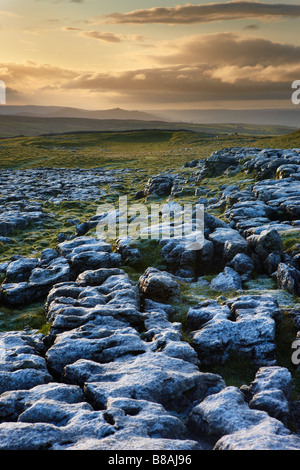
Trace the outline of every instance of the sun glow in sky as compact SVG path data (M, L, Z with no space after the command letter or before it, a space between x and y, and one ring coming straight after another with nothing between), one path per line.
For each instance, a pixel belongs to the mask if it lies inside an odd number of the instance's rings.
M128 109L158 109L280 107L290 106L292 81L300 79L300 0L226 1L192 1L188 3L170 0L74 0L0 0L0 38L1 42L0 77L7 84L7 104L61 105L94 109L121 107Z

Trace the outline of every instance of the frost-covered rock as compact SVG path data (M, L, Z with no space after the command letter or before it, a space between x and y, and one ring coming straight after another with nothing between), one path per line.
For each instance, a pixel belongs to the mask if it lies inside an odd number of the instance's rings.
M166 272L161 271L155 268L148 268L145 272L140 278L138 284L139 290L142 296L158 301L165 301L170 299L175 298L180 296L180 290L179 285L176 281L173 276Z
M271 418L268 419L264 420L260 423L247 429L243 429L232 434L226 435L219 440L215 445L214 450L271 450L275 451L300 450L300 441L299 436L291 433L281 422Z
M200 399L223 388L225 384L220 376L213 374L200 372L197 366L188 362L159 353L149 352L130 359L120 359L108 364L103 364L98 367L98 372L93 368L93 364L90 364L92 368L89 376L85 376L85 392L90 401L96 406L101 408L106 405L108 398L127 397L156 402L169 408L178 405L184 407L194 399ZM83 371L87 371L89 364L80 362L66 367L66 375L72 374L73 380L77 374L79 382ZM190 396L186 401L185 396Z
M250 409L244 398L243 394L235 387L230 386L225 388L216 394L211 395L207 397L201 402L193 408L189 418L189 425L198 435L212 435L220 437L229 434L257 425L268 417L267 413L260 411Z
M212 289L221 291L240 290L242 287L242 283L240 275L233 269L229 267L225 267L223 272L221 273L213 279L210 285Z
M217 228L210 234L208 238L213 244L214 248L215 260L220 263L225 261L229 261L238 253L248 253L248 243L241 235L237 230L230 228L225 228Z
M158 175L152 176L148 181L143 191L145 197L150 195L155 196L160 196L169 195L171 192L172 187L174 179L175 178L171 175L160 174Z
M286 368L277 366L260 368L256 374L255 379L248 388L244 388L250 407L254 409L264 410L271 416L280 420L287 424L287 420L289 413L289 406L291 398L292 384L292 375Z
M300 295L300 271L294 267L290 266L285 263L279 263L276 274L277 282L278 286L286 290L292 294L296 295Z
M270 296L243 296L228 301L221 307L217 302L212 300L200 303L198 307L191 309L188 314L188 322L194 329L191 334L193 346L198 353L201 363L209 365L214 364L223 364L233 353L237 353L241 356L250 358L257 366L275 365L275 334L276 324L280 321L281 315L276 301Z
M6 333L0 333L0 393L10 390L28 389L40 384L51 382L53 379L49 373L47 367L46 362L42 354L45 350L41 337L34 332L30 333L20 332L8 332Z
M242 280L246 280L251 277L251 274L254 269L255 266L253 261L251 257L243 253L239 253L234 256L234 257L231 262L231 265L236 272L240 275Z

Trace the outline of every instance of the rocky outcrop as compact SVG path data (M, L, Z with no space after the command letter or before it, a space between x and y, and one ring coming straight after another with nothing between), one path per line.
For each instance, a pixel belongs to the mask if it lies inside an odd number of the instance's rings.
M222 292L229 291L237 291L241 289L242 287L242 283L240 275L233 269L229 267L225 267L224 271L214 278L211 283L210 286L212 289L222 291Z
M129 236L128 238L118 238L116 241L116 247L115 247L117 254L118 252L121 256L123 266L124 265L137 266L142 260L142 254L140 250L132 245L132 240Z
M172 189L174 178L172 175L164 174L157 174L159 175L152 176L147 182L143 190L142 190L136 194L136 198L147 197L158 197L170 195Z
M40 259L34 258L19 258L8 263L4 271L5 279L1 286L1 296L2 300L6 305L11 306L29 304L35 301L44 299L47 295L52 287L59 283L74 280L80 274L89 270L95 270L98 268L118 268L121 264L121 255L117 253L113 253L111 245L103 241L93 237L77 237L73 239L65 241L58 245L57 251L47 249L42 252Z
M299 296L299 256L296 251L288 255L284 251L280 234L299 225L299 150L290 151L237 148L215 152L207 161L195 161L185 167L194 169L192 176L171 173L152 176L138 196L148 200L170 196L169 207L182 195L199 195L205 205L203 242L197 251L184 239L160 240L162 269L150 267L134 283L122 266L142 266L143 254L128 238L117 239L114 252L110 243L86 234L97 225L100 215L86 221L72 220L76 233L70 239L63 231L59 237L57 249L45 249L39 257L16 256L0 264L0 273L4 280L1 287L1 303L9 307L26 305L36 300L44 300L49 332L45 335L31 329L0 333L0 450L9 450L197 450L206 448L218 450L236 449L299 450L299 401L292 401L293 381L289 370L277 364L275 333L283 315L273 295L247 295L244 282L252 279L253 273L266 274L276 280L279 288ZM65 201L92 201L104 195L99 185L108 183L116 196L123 171L44 169L0 172L1 203L0 243L11 243L8 236L16 229L23 230L31 224L42 225L49 215L42 207L43 200L57 205ZM257 369L255 379L239 388L227 385L221 376L210 371L237 356ZM207 187L194 187L208 175L247 173L248 183L228 185L210 191ZM191 297L185 324L173 319L186 317L180 287L183 280L193 283L197 298L211 297L201 287L217 293L218 299L208 298L191 307ZM221 220L210 213L211 209L224 210L225 219ZM293 314L296 331L300 325L296 308ZM203 274L215 274L212 280L200 279ZM259 181L250 180L253 174Z
M247 429L243 429L232 434L226 435L219 440L213 450L250 450L286 451L299 450L300 446L299 437L288 430L280 421L269 418L254 426Z
M27 207L34 207L42 201L59 204L58 203L66 201L92 201L98 198L105 193L100 189L100 185L107 184L113 185L118 182L120 177L125 174L130 173L131 169L123 169L107 170L100 168L93 168L89 169L79 168L37 168L35 169L22 169L18 170L2 169L0 172L0 182L1 194L0 203L6 204L11 203L17 204L24 203L24 199L31 201L30 206L26 204Z
M273 229L269 230L263 230L260 234L247 237L247 241L252 249L253 253L253 258L256 264L257 272L266 271L270 275L277 270L277 267L284 258L283 248L281 239L278 232Z
M292 375L286 368L277 366L271 367L263 367L258 370L254 380L249 387L243 387L242 390L245 395L245 398L249 404L250 408L266 411L270 416L278 419L287 425L290 411L291 396L292 390Z
M275 335L276 323L280 322L281 314L276 301L270 296L242 296L225 302L222 306L216 300L207 300L200 303L195 307L190 308L187 317L188 326L192 331L191 336L193 346L198 353L201 363L207 365L223 364L235 354L250 360L257 366L276 365L275 352Z
M189 418L189 425L200 435L210 435L218 437L234 433L241 430L258 425L264 420L269 418L266 412L259 411L250 409L244 399L243 393L235 387L226 387L221 391L208 397L193 408Z
M214 250L214 258L220 267L225 263L232 260L236 254L241 253L247 254L248 250L248 244L246 240L242 237L238 231L231 228L216 228L213 232L209 234L208 239L213 242Z
M247 161L245 164L246 169L250 172L254 172L262 179L272 178L276 176L280 178L286 178L292 175L297 178L297 173L299 173L300 158L299 153L299 149L289 149L285 150L279 149L261 149L252 159Z
M138 283L139 291L143 297L158 301L167 301L171 299L179 298L180 294L180 288L175 278L167 272L163 272L155 268L148 268L145 272L140 278Z
M112 246L105 241L94 237L87 237L83 236L81 237L77 237L69 241L66 241L58 245L58 253L68 261L73 279L81 273L88 270L94 270L100 268L109 268L120 267L121 263L121 255L117 253L112 252Z
M36 204L32 203L29 205L22 201L13 203L11 202L3 203L3 193L1 198L0 196L0 206L1 210L0 219L0 236L4 238L4 242L8 236L12 234L17 230L22 230L26 229L29 225L37 225L42 222L48 219L49 217L42 208L40 204ZM15 188L15 182L14 185Z
M45 350L41 335L23 331L24 332L14 332L0 333L0 394L12 390L26 390L40 384L47 384L53 380L52 376L49 374L45 360L43 357ZM0 416L3 411L1 408Z
M223 173L229 169L240 169L244 163L252 157L257 154L260 149L247 148L233 147L235 148L224 148L221 150L214 151L211 156L204 160L200 160L196 174L197 178L201 180L205 177L210 176L217 176Z
M178 240L172 239L170 240L164 240L160 242L162 247L160 253L160 255L168 271L180 278L189 279L195 279L201 274L205 274L208 272L208 268L213 261L214 255L214 250L212 242L208 240L204 240L202 246L199 250L189 249L185 240Z
M214 447L215 450L300 450L300 440L299 436L293 434L278 420L269 416L265 411L251 409L245 401L242 392L235 387L227 387L218 393L210 396L194 407L191 413L189 421L189 425L198 435L209 434L217 437L218 440Z
M300 271L293 266L288 265L284 263L279 263L277 269L276 275L277 283L279 287L284 289L291 293L291 294L299 296L300 294Z
M138 449L200 449L202 444L189 438L190 434L182 417L175 417L171 410L181 408L183 412L195 400L202 400L208 395L221 390L226 385L219 375L199 372L197 355L190 345L182 341L181 324L172 323L168 318L172 310L170 306L145 299L143 312L141 308L139 290L124 271L113 268L102 268L80 274L76 280L57 284L50 290L46 304L46 315L52 329L46 337L31 332L2 334L0 343L5 352L5 367L0 374L3 393L0 397L0 449L9 449L117 449L131 447Z
M162 240L160 243L162 247L160 255L168 270L169 271L179 277L187 279L197 279L198 276L214 272L223 268L239 253L249 253L248 243L237 230L230 228L225 222L204 211L204 230L203 239L199 245L193 245L192 240L186 240L185 237L179 238L172 238L169 240ZM198 235L194 235L195 240Z
M45 260L42 253L41 259L29 258L21 258L8 264L5 273L5 278L0 290L2 301L9 306L15 306L29 304L35 301L43 299L47 294L52 286L59 282L69 280L70 276L70 267L67 261L64 257L59 257L56 252L52 259Z

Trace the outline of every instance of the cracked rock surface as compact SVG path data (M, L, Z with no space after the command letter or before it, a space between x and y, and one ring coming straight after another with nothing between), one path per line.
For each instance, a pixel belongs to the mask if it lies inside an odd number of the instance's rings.
M196 194L205 205L203 243L200 250L194 251L181 239L162 240L158 243L163 267L149 263L137 277L132 277L127 265L141 266L144 253L127 239L118 239L115 244L87 233L96 226L98 220L95 216L84 222L73 221L77 231L74 236L59 239L56 249L48 247L33 257L17 255L0 264L1 283L0 302L4 309L25 307L42 300L49 330L45 334L33 328L0 333L0 450L255 450L300 450L300 408L298 399L293 399L293 379L289 369L278 363L277 337L279 328L286 318L278 299L278 291L294 296L300 295L300 275L299 252L286 253L280 234L299 228L300 150L233 148L214 152L206 161L196 160L191 163L193 183L204 181L207 176L242 171L259 177L252 185L225 185L215 197L207 198L208 189L197 187ZM17 230L25 230L30 224L39 227L52 216L43 209L45 200L58 205L65 201L91 201L103 194L101 184L117 185L127 170L29 169L0 171L0 242L6 245ZM196 191L192 184L184 189L185 179L179 174L151 176L135 197L154 201L163 197L176 198ZM216 365L224 367L233 356L255 366L255 376L252 381L239 387L227 384L222 375L211 371ZM273 280L278 290L247 292L246 283L253 282L257 276ZM295 325L295 339L299 337L299 308L289 309L289 318ZM181 294L183 284L198 293L192 299ZM212 215L223 209L224 219Z

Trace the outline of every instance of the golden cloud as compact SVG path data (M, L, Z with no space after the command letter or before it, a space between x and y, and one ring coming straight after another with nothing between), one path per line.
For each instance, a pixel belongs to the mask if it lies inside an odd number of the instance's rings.
M113 94L122 100L126 98L129 102L150 103L186 103L212 100L277 99L288 99L290 95L291 83L300 77L300 46L277 43L260 38L249 38L235 33L218 33L218 34L194 36L163 44L164 54L152 57L152 64L148 67L114 73L92 72L88 70L74 70L28 61L22 64L8 63L0 63L0 75L7 85L23 94L28 93L42 94L50 91L61 95L73 93L91 95L96 94L109 95Z
M262 2L240 1L232 1L228 2L203 4L194 5L188 4L184 6L170 7L158 7L147 9L142 9L124 13L113 13L98 19L103 22L116 24L127 23L143 24L147 23L166 24L184 24L207 23L227 20L252 19L257 19L263 21L270 21L290 17L300 17L300 5L282 4L267 4Z

